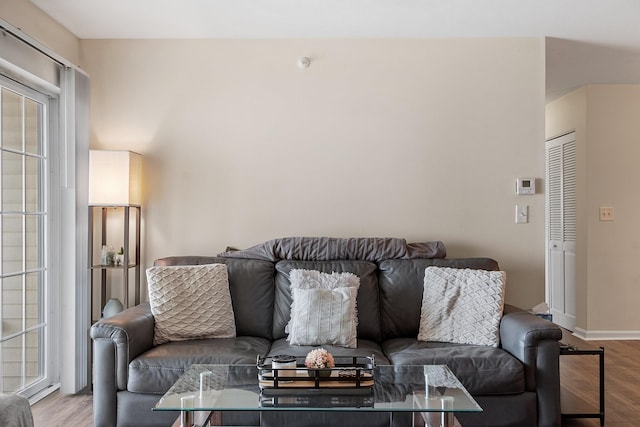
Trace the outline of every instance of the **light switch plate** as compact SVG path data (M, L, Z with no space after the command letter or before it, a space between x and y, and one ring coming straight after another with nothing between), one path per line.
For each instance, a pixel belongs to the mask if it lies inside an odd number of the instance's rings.
M515 223L528 223L528 205L516 205L515 214Z

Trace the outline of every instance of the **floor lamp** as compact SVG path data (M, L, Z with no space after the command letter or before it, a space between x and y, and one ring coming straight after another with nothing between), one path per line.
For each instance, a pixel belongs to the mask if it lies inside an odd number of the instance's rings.
M89 263L91 270L91 295L93 307L94 271L100 271L100 307L103 317L108 317L129 306L129 273L132 268L135 272L135 305L140 303L140 212L142 199L141 188L141 173L142 159L140 154L127 151L90 150L89 178ZM108 271L122 272L123 288L123 301L113 298L106 302L107 276ZM116 239L123 238L114 242L113 232L108 236L108 214L111 209L124 213L122 234L116 232ZM99 247L100 259L96 260L96 251L94 239L94 216L96 208L100 210L99 220L100 224L100 234ZM134 221L132 226L131 221L132 211ZM131 245L132 235L135 243Z

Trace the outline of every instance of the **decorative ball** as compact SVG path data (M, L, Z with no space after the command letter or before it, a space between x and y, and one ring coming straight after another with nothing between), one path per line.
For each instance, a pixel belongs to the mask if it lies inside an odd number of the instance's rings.
M112 298L108 300L103 309L103 318L107 318L111 317L120 312L123 311L124 308L121 302L116 298Z
M336 365L333 356L329 352L322 348L318 348L313 350L308 353L305 359L305 366L308 368L323 369L328 368L332 368Z

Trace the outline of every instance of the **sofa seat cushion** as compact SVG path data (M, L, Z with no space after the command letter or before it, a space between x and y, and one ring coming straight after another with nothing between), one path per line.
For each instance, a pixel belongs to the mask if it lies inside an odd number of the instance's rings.
M127 389L131 392L138 393L145 393L164 394L192 364L242 364L255 365L257 356L267 354L271 345L268 339L253 337L236 337L225 339L213 339L171 342L157 346L139 356L129 364Z
M373 355L375 358L375 363L379 365L385 365L390 364L388 359L384 354L379 344L373 341L362 339L357 339L357 348L347 348L339 346L326 345L322 347L334 356L369 356ZM284 337L273 342L270 352L266 356L287 355L292 355L298 357L304 357L312 350L321 346L308 346L290 345Z
M382 343L382 349L393 365L447 365L470 393L474 395L492 395L521 393L525 391L525 380L523 364L507 352L499 348L484 346L437 342L425 342L412 338L398 338L388 340Z

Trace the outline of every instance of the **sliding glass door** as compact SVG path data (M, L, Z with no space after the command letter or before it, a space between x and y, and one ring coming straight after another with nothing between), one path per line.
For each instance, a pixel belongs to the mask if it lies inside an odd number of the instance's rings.
M0 392L32 395L50 384L48 365L49 320L47 315L48 287L47 225L48 221L47 174L48 166L47 149L48 97L7 79L0 79L0 303Z

